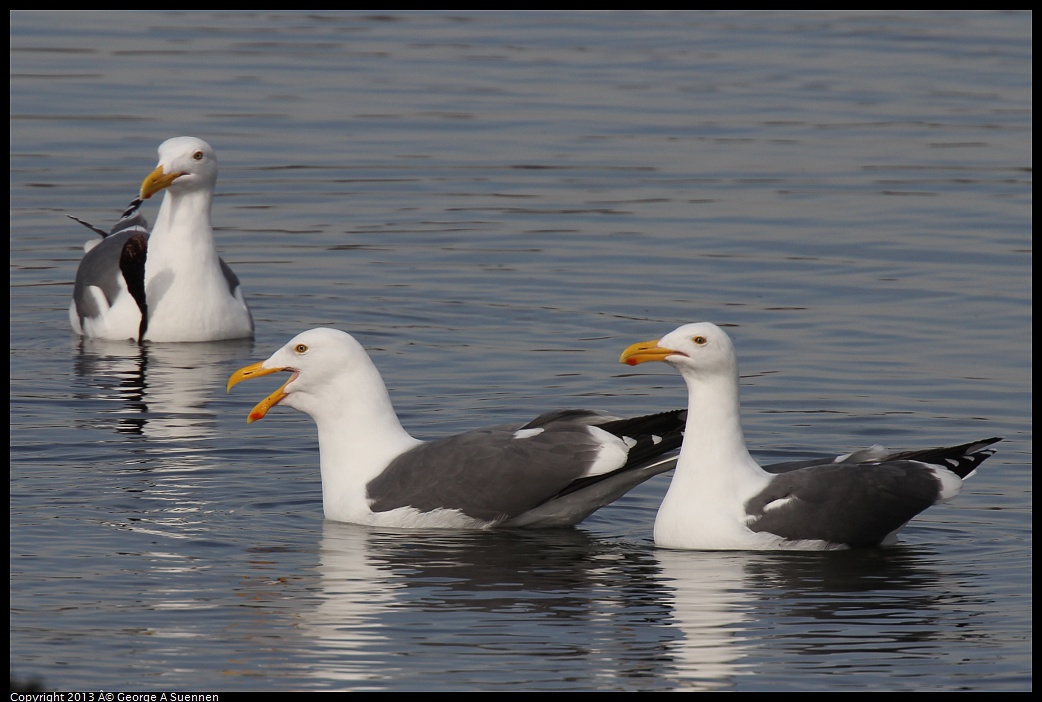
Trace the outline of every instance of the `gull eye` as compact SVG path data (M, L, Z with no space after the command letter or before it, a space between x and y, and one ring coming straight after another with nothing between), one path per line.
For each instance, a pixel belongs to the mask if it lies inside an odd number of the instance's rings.
M205 155L203 151L200 150L193 153L192 158L197 161L202 161Z
M308 345L300 343L294 347L294 351L299 354L305 354L308 350Z
M708 342L705 336L697 335L691 338L693 342L698 345L704 345Z

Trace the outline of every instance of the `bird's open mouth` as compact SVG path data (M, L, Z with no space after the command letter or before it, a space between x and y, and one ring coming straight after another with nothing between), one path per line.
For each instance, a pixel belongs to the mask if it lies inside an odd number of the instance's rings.
M287 395L285 388L299 376L300 370L290 367L282 367L264 368L263 361L242 368L231 375L226 386L228 392L239 382L283 371L290 372L291 376L276 390L258 403L254 407L250 412L247 419L247 423L251 423L264 417L270 409L283 400Z

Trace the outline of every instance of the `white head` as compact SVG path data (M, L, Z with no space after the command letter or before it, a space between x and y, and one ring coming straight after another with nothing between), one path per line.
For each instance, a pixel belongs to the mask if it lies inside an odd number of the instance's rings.
M312 416L318 428L324 511L327 517L338 521L365 522L372 518L366 491L367 483L381 473L392 459L419 443L401 427L381 377L362 346L347 333L328 328L317 328L299 334L265 361L242 368L229 378L228 389L243 380L283 371L291 373L289 380L273 393L256 405L249 415L248 423L261 418L276 404L284 404Z
M620 362L633 365L651 361L663 361L677 368L686 378L703 379L722 377L737 379L738 372L736 355L730 339L724 331L714 324L702 322L683 325L657 340L636 343L627 348L620 357Z
M318 420L323 416L350 404L354 398L373 397L373 392L387 396L379 374L365 350L353 337L341 331L329 328L317 328L299 334L264 361L247 366L235 372L230 378L227 385L228 390L241 381L282 371L291 372L291 376L280 388L256 405L249 415L248 423L262 418L276 404L284 404L307 414Z
M194 137L183 136L168 139L159 146L159 162L155 170L146 177L142 184L140 194L141 199L146 199L169 187L173 193L189 192L201 189L212 190L217 178L217 161L215 152L209 144L202 140Z

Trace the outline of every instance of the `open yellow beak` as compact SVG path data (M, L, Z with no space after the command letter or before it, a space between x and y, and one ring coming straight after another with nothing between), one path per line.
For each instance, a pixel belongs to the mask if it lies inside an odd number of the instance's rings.
M618 362L634 366L644 362L655 361L664 361L668 356L684 354L673 349L669 349L658 346L659 340L652 340L632 344L623 351Z
M247 424L251 423L264 417L268 411L287 396L283 389L298 376L294 369L283 367L263 368L263 361L241 368L231 375L227 383L226 391L230 392L231 388L242 381L276 373L282 371L293 371L293 375L280 387L256 405L248 415Z
M168 187L178 178L185 174L180 172L166 174L161 164L143 180L141 187L139 197L143 200L148 199L153 195L162 190Z

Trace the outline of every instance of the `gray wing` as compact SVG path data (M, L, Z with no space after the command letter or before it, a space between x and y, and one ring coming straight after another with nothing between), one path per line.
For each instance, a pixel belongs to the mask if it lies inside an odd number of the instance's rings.
M620 428L611 426L613 419L597 413L580 410L566 410L545 414L525 425L499 425L420 445L396 458L382 474L366 485L373 511L380 512L409 506L423 512L441 508L458 510L474 518L494 522L503 522L565 495L574 495L572 501L580 501L579 493L600 482L615 479L621 473L653 461L655 457L679 447L684 420L676 418L677 413L664 413L671 418L657 422L672 427L672 433L665 442L660 435L635 436L626 462L607 475L587 476L587 471L597 459L603 443L589 428L594 425L615 434ZM637 425L629 424L621 428L632 429Z
M941 484L929 466L912 460L872 464L836 464L803 468L778 475L765 490L745 503L750 518L749 527L752 531L769 533L795 540L809 539L853 546L876 546L915 516L936 502L941 492ZM777 500L785 501L779 506L766 507Z
M858 462L855 454L842 461L795 468L778 474L765 489L746 503L745 507L750 519L748 526L753 531L770 533L790 539L812 539L857 546L876 546L918 514L937 502L943 487L933 469L938 465L965 479L995 451L987 448L1002 439L995 437L957 446L892 453L882 461Z
M134 208L130 208L108 233L90 224L76 218L72 218L94 231L103 234L103 239L85 253L78 267L74 285L73 298L82 329L82 320L100 315L104 311L99 309L87 292L87 287L94 286L101 290L110 306L125 289L120 268L120 261L124 247L130 238L139 234L148 237L148 221Z
M93 286L101 290L110 306L124 290L124 285L130 288L140 309L147 315L144 291L145 242L150 234L147 221L137 208L141 205L141 200L134 200L109 232L68 214L67 216L102 236L102 241L86 252L79 265L74 285L73 299L83 328L83 319L99 316L102 312L86 292L88 287ZM219 263L230 294L234 297L241 283L224 259L220 258ZM128 260L134 264L132 273L128 272ZM129 243L133 248L125 250ZM142 328L139 337L145 332Z
M468 432L449 438L422 444L396 458L382 474L366 485L372 509L376 513L407 506L425 512L441 508L458 510L471 517L487 521L501 521L536 506L561 490L581 475L594 460L599 446L584 425L570 432L561 430L527 439L513 438L521 425L503 425Z

